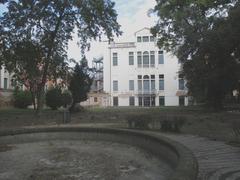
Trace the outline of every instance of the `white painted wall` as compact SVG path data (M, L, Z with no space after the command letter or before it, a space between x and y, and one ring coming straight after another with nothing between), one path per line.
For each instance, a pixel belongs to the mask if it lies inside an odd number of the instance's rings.
M7 89L12 89L11 82L11 75L7 72L9 71L6 71L4 66L2 66L0 70L0 88L3 89L4 89L4 78L7 78Z
M157 47L155 42L137 42L137 36L151 36L149 29L145 28L135 33L135 47L110 48L111 44L105 49L104 54L104 91L110 94L111 100L111 105L113 105L113 96L118 96L119 100L119 106L129 106L129 96L135 96L135 105L138 106L138 98L137 94L138 90L137 77L139 75L155 75L155 87L157 91L156 96L155 102L157 107L159 104L159 96L165 96L165 106L179 106L179 98L177 94L178 90L178 72L180 68L177 58L169 53L164 52L164 64L158 64L158 54L159 48ZM155 68L138 68L137 61L137 51L145 52L143 51L155 51ZM159 91L159 74L164 74L164 79L165 87L164 91ZM112 66L112 54L117 52L118 56L118 66ZM132 66L129 65L129 52L134 52L134 65ZM118 80L118 91L114 92L112 89L112 83L114 80ZM134 80L134 85L135 91L129 91L129 80ZM185 98L185 103L187 106L187 98ZM187 92L180 92L183 94Z

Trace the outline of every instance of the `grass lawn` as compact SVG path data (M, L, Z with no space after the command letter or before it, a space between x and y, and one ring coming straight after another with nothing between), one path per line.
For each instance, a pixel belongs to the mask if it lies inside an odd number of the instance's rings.
M127 119L131 116L139 115L150 119L154 121L162 120L167 117L167 119L171 119L171 117L181 117L184 121L183 125L180 133L189 134L193 134L214 139L228 141L235 141L240 139L240 133L238 136L233 133L233 129L240 128L240 112L229 112L225 111L221 112L209 112L204 109L197 107L166 107L146 108L132 107L134 108L126 107L121 107L115 108L88 108L83 111L85 112L75 113L71 115L71 124L98 123L110 123L117 127L128 127ZM16 109L0 109L0 130L4 128L20 127L24 126L41 125L48 125L61 124L63 121L63 113L60 111L43 110L41 117L36 117L33 110L25 109L27 110Z

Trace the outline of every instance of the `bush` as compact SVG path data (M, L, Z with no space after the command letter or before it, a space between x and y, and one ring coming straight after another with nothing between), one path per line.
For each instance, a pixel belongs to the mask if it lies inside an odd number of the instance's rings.
M16 90L14 93L14 107L21 108L28 108L26 107L32 104L32 97L30 91L28 91Z
M145 129L149 129L149 125L150 125L152 119L151 118L151 117L145 114L135 114L133 115L129 115L127 116L128 126L130 128Z
M72 102L72 95L70 91L66 90L62 93L62 105L66 108L68 104L69 106Z
M177 133L181 131L181 129L185 122L185 118L181 116L177 116L167 117L167 116L162 119L160 119L161 123L161 129L162 131L177 132Z
M60 107L62 106L62 93L60 88L58 87L50 89L49 89L46 94L46 105L52 109L52 110L56 110Z
M233 137L232 141L237 142L239 143L240 141L240 121L239 120L235 120L234 122L233 120L232 127Z

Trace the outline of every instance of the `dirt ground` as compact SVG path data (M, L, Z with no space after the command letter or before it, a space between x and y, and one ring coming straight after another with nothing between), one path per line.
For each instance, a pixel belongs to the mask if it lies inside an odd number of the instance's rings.
M4 148L4 143L0 147L0 162L1 166L0 173L0 180L17 180L21 179L28 180L51 180L55 179L62 180L92 180L103 179L108 180L117 179L122 180L131 179L146 180L144 179L155 180L159 179L163 180L167 179L173 171L170 166L162 160L139 148L129 145L106 141L80 140L71 140L71 136L78 134L67 133L64 137L68 136L69 140L48 140L44 141L26 142L29 137L39 136L37 134L27 135L21 135L16 139L14 136L0 137L0 142L8 142L6 143ZM48 134L46 133L42 133L41 136L45 136L47 140ZM21 144L21 139L25 140ZM57 133L54 134L59 138ZM50 136L54 136L52 132Z
M162 108L88 108L81 112L71 114L71 120L70 124L84 124L86 123L107 125L111 124L111 126L124 128L128 127L127 119L132 115L140 114L144 115L150 119L156 121L161 120L167 117L179 117L181 116L184 121L183 125L180 130L180 133L187 134L191 134L198 135L204 137L209 137L210 139L223 140L228 142L231 141L239 141L240 137L240 111L234 111L209 112L204 109L196 107L166 107ZM0 129L28 126L45 125L54 125L63 123L63 112L59 110L60 111L43 110L41 117L36 117L32 110L4 109L6 110L0 110Z

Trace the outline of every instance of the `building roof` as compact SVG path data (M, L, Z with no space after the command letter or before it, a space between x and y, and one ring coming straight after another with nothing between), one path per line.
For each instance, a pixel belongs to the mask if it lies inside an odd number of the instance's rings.
M145 27L135 32L134 34L136 37L136 34L144 30L146 30L150 31L150 28Z

